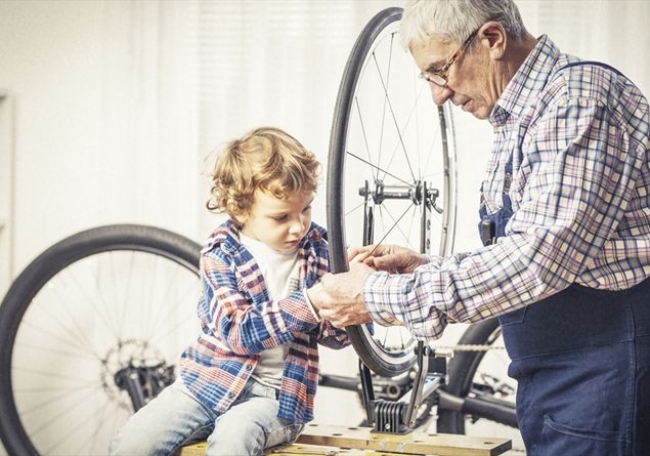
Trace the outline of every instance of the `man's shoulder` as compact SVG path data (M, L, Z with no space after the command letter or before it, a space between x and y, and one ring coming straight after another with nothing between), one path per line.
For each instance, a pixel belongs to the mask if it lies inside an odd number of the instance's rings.
M610 112L611 118L623 124L635 119L639 123L648 118L648 101L639 88L618 69L604 62L580 60L576 59L559 63L555 70L553 79L540 99L540 103L555 104L561 106L592 107L601 111Z

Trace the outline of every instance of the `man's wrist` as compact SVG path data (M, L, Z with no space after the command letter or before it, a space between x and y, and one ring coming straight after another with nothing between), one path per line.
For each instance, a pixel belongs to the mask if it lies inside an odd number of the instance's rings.
M322 321L322 318L320 317L319 310L313 303L312 299L309 295L309 291L308 287L303 289L303 294L310 310L318 322Z

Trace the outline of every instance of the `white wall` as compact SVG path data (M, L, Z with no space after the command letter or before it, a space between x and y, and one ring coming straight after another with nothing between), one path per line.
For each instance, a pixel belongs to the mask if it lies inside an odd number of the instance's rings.
M381 8L402 3L378 0L275 0L270 2L225 0L194 2L97 0L41 1L0 0L0 95L0 136L0 154L13 160L11 172L0 172L0 191L12 193L1 199L0 219L9 227L0 231L0 275L12 279L31 259L54 242L77 231L100 224L134 222L161 225L201 241L216 220L203 209L209 185L203 175L205 158L218 144L259 124L275 124L293 133L325 161L335 97L347 55L362 26ZM645 0L521 0L519 9L533 34L548 33L564 51L614 64L650 95L650 32L647 26L650 4ZM477 184L491 140L488 125L462 115L457 120L460 176L458 249L477 246L475 226ZM353 356L326 359L324 369L355 370ZM198 29L195 25L212 17L214 29ZM322 190L316 204L323 209L326 196ZM4 294L7 285L0 280L0 294ZM324 224L324 208L317 217ZM340 414L339 401L333 408Z
M174 49L183 45L174 41L175 23L182 21L184 12L171 2L163 7L156 2L46 1L26 2L11 1L0 4L0 86L14 102L13 145L13 209L9 222L12 228L13 259L9 266L13 276L38 253L52 243L81 229L100 224L130 221L165 225L194 236L198 206L196 179L198 156L194 139L194 105L188 94L186 70L192 68L185 59L190 57ZM168 35L162 39L157 35L162 29Z
M1 147L13 155L11 212L4 217L12 230L12 238L1 245L12 252L11 262L1 265L12 277L49 244L79 230L100 224L130 221L163 225L199 240L216 221L202 208L207 192L203 160L221 142L263 122L278 125L294 133L326 161L329 128L339 79L348 53L361 27L377 10L398 2L367 0L363 2L279 0L268 2L219 0L211 2L101 1L5 1L0 2L0 89L13 104L13 117L1 133L12 138ZM601 59L617 66L649 93L650 62L644 55L650 44L650 34L645 23L650 7L646 0L570 1L520 1L521 12L533 34L549 33L563 49L588 58ZM488 126L470 121L460 127L460 160L462 195L473 198L476 188L473 170L480 174L480 161L474 159L490 146ZM212 61L198 65L209 54L198 44L199 34L190 30L196 23L198 14L215 14L216 44ZM473 221L474 212L464 205L460 211ZM487 135L475 135L475 128Z

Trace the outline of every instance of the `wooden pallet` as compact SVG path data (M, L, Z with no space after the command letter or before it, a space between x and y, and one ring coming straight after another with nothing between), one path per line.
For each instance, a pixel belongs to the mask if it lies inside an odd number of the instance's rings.
M313 424L308 424L305 430L295 444L276 447L266 451L264 455L278 455L311 456L317 455L332 456L419 456L424 455L447 456L493 456L500 455L511 449L511 441L506 439L485 438L472 436L445 434L431 434L423 432L414 432L404 435L373 432L371 428ZM204 456L206 444L202 442L185 448L180 452L178 456Z

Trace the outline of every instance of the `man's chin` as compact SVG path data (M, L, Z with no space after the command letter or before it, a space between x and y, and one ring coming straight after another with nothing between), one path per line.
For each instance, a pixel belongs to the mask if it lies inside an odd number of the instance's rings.
M489 114L490 113L484 113L480 106L477 106L474 101L475 100L470 99L463 104L459 106L461 110L479 119L487 119Z
M482 107L477 107L479 108L472 109L468 109L466 112L470 113L472 115L476 118L482 120L484 120L488 119L491 111Z

